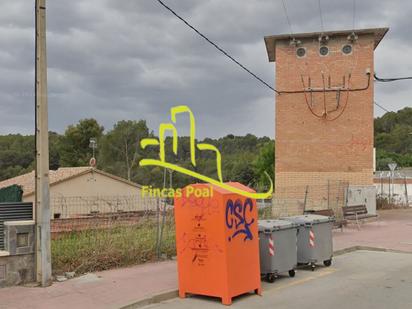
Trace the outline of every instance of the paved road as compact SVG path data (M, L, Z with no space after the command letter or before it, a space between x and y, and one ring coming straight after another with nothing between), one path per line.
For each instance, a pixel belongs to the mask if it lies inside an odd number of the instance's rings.
M314 272L307 270L298 270L295 278L281 277L274 284L263 283L263 296L249 295L239 297L235 299L231 308L261 308L292 309L296 308L321 309L352 309L356 308L391 309L411 308L412 300L412 254L402 253L367 251L355 251L335 258L333 265L329 268L320 267ZM183 309L222 308L219 300L202 297L193 296L186 299L175 299L148 306L145 308L172 309L176 308Z

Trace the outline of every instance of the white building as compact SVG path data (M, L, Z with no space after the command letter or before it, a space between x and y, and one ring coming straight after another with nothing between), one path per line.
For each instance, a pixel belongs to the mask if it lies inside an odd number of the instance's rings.
M109 213L139 211L143 211L155 208L155 203L154 199L143 199L141 196L141 186L122 178L105 172L92 167L64 167L57 170L49 170L50 192L50 200L51 214L52 218L63 218L83 216L93 213ZM16 185L22 186L23 191L23 202L34 202L35 194L34 170L32 172L9 179L0 182L0 188Z

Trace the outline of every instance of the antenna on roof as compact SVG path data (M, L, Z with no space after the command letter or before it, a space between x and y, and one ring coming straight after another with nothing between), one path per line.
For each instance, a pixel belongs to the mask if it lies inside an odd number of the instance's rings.
M97 143L96 138L90 138L89 143L89 148L92 148L93 154L92 153L92 158L90 159L89 164L91 167L95 167L96 165L95 150L97 147Z

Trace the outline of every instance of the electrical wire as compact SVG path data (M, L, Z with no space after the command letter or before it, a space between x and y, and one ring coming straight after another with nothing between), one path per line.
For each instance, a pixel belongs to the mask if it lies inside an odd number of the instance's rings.
M355 29L355 25L356 11L356 0L353 0L353 5L352 14L353 12L352 21L352 27L353 31Z
M384 111L389 113L390 111L377 103L378 102L374 101L374 104L380 108Z
M324 27L323 18L321 6L321 0L318 0L318 6L320 19L321 29L323 33L324 31Z
M335 89L328 88L326 89L320 88L322 89L317 89L311 88L310 90L308 89L299 90L287 91L279 91L279 94L290 94L305 93L309 91L314 92L336 92L340 89L333 88ZM368 77L366 86L358 88L354 88L342 89L343 90L349 90L350 92L354 92L363 91L369 89L371 82L370 84L371 79L371 75L372 74L368 73L367 74Z
M327 117L327 113L326 100L326 93L325 89L326 91L325 80L324 74L322 71L322 76L323 92L323 96L324 110L325 118Z
M279 93L276 89L271 86L261 78L247 68L222 48L215 43L202 33L193 26L182 17L179 15L162 1L160 0L156 0L156 1L169 11L176 17L180 20L201 37L223 54L236 64L241 68L248 73L253 77L259 81L264 85L273 91L279 94Z
M407 77L391 78L379 78L376 74L375 72L374 76L375 80L379 82L390 82L402 80L408 80L412 79L412 77Z
M293 37L293 33L294 33L290 19L288 14L287 7L285 1L286 0L282 0L282 2L284 13L286 17L286 19L290 29L290 33L291 37Z
M348 105L350 92L349 93L350 85L350 80L351 76L349 76L348 79L348 86L345 90L346 94L346 98L345 103L340 111L337 116L331 118L327 118L328 112L334 112L338 110L336 109L331 111L327 111L325 104L324 107L324 113L321 115L316 114L313 109L311 105L309 103L307 98L306 91L303 91L306 104L311 113L317 118L319 119L323 119L327 121L333 121L341 117L346 109L347 105ZM306 88L305 83L302 75L301 77L302 85L305 90ZM326 92L324 92L324 100L326 99L325 94L326 96Z
M182 17L176 13L173 9L166 5L163 1L159 0L154 0L156 1L180 20L187 26L210 44L223 54L240 67L249 74L268 88L278 94L282 94L283 93L287 94L300 93L306 93L306 90L300 91L279 91L274 88L254 73L252 72L237 60L226 52L224 49L219 46L198 30L188 22ZM287 21L289 25L292 35L293 33L292 24L291 24L287 11L286 5L284 0L282 2ZM368 89L370 84L370 76L369 74L368 83L366 87L360 88L350 89L350 91L362 91ZM331 91L335 91L333 90L326 89L326 92ZM374 103L378 106L382 108L375 101ZM316 89L311 91L316 92ZM378 80L376 76L374 77Z

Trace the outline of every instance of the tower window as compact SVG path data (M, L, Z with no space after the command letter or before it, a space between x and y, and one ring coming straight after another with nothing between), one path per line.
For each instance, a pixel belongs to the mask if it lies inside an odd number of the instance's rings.
M319 54L322 56L327 56L329 53L329 48L326 46L321 46L319 50Z
M305 56L306 54L306 49L302 47L298 47L300 48L297 48L296 53L297 57L299 57L300 58Z
M342 53L347 55L352 53L352 46L349 44L347 44L343 46L342 49Z

